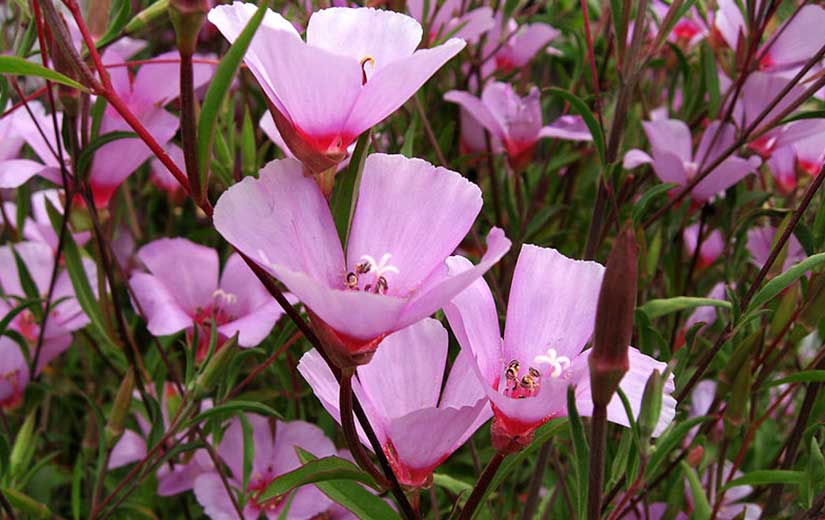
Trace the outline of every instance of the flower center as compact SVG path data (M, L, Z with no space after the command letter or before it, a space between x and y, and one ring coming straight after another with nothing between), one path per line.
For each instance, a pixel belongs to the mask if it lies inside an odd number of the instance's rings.
M699 165L693 161L688 161L684 163L685 172L688 179L691 179L697 174Z
M24 310L19 315L17 319L17 324L20 333L25 339L31 343L37 342L39 331L38 325L34 314L29 310Z
M376 294L386 294L389 289L389 284L386 275L390 273L399 274L399 269L389 263L392 256L390 253L385 253L378 262L371 255L362 255L359 262L354 266L353 270L347 273L344 282L345 288L356 291L363 290L367 292L372 292Z
M504 384L502 392L505 396L513 398L523 398L532 397L538 394L543 376L548 376L554 379L562 376L565 370L570 367L571 361L567 356L558 356L557 351L550 347L546 354L535 357L533 361L536 365L550 365L551 369L544 374L538 369L533 366L529 366L526 374L520 376L521 364L518 360L511 360L504 372Z
M258 475L249 482L248 489L250 495L249 499L252 505L264 512L276 512L289 495L289 493L282 494L262 501L260 497L267 488L274 478L268 478ZM268 474L272 474L272 470L270 466Z

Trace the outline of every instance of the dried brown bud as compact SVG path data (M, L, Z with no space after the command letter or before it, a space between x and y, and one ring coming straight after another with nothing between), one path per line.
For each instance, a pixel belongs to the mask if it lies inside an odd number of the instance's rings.
M589 358L592 395L594 405L605 406L609 403L622 378L629 368L628 349L632 335L636 300L639 250L632 225L627 224L621 231L608 258L597 306L592 353Z

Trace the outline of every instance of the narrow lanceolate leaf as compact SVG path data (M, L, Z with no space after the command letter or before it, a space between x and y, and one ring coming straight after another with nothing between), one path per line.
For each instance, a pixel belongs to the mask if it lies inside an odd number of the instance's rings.
M77 89L88 93L88 89L74 80L60 73L24 59L16 56L0 56L0 74L4 74L26 76L35 76Z
M6 498L15 511L26 514L26 518L52 518L53 514L47 506L35 500L29 496L15 489L6 488L1 490Z
M283 419L280 413L268 406L254 401L231 401L211 408L202 412L187 423L187 426L197 424L215 416L230 415L240 412L244 412L255 413L276 418Z
M598 152L600 159L603 165L606 160L606 154L604 136L601 128L596 118L593 113L582 100L573 94L565 90L553 87L551 87L544 90L552 94L560 97L569 103L572 109L577 113L582 116L593 138L593 142Z
M752 486L757 486L775 484L782 484L797 485L802 483L804 478L804 472L800 471L782 470L755 470L739 478L733 480L724 485L722 489L726 490L734 487L747 485Z
M24 261L12 244L12 251L15 261L20 284L26 297L31 300L40 300L40 291L37 286L32 277L29 270ZM42 311L36 310L34 314L38 314Z
M112 8L115 14L104 35L99 38L96 43L97 48L101 48L118 38L124 28L130 22L131 6L130 0L116 0L115 4Z
M346 244L352 217L357 199L361 175L369 146L370 132L368 131L359 137L354 151L346 170L338 175L344 175L337 180L332 196L331 207L334 219L342 244Z
M354 464L344 459L334 456L312 460L299 468L283 475L273 480L261 495L260 499L264 501L286 493L301 486L308 484L333 480L342 480L357 481L375 488L376 484L373 479Z
M158 0L134 16L125 26L124 31L127 34L133 34L144 29L150 24L156 20L167 16L168 6L169 0Z
M357 482L350 480L327 480L320 481L315 484L327 497L349 510L358 518L362 520L384 520L397 519L398 515L383 499L373 494ZM299 458L305 464L318 459L306 451L296 447Z
M665 183L663 184L658 184L646 191L634 204L631 211L632 219L634 223L638 223L642 220L651 204L658 199L663 197L672 189L679 186L674 183Z
M680 464L687 478L691 495L693 500L693 517L697 520L709 520L712 513L711 507L699 477L695 469L689 466L686 462L682 461Z
M89 318L96 332L111 345L116 346L117 344L110 336L95 295L90 284L82 259L80 249L69 232L64 234L63 250L64 260L77 300L84 312ZM59 214L52 204L47 200L46 204L48 215L55 230L59 233L61 220L63 216Z
M589 449L580 415L577 410L575 400L575 390L573 386L569 386L567 394L567 408L570 428L570 432L573 443L574 473L576 477L576 483L575 497L578 514L578 518L585 518L586 514L588 490L588 481Z
M731 309L731 303L727 301L700 297L676 297L672 298L651 300L640 306L639 310L643 311L651 320L665 315L698 307L705 306L712 306L727 309Z
M809 370L807 371L803 371L781 378L768 382L763 388L768 388L791 383L800 383L825 382L825 370Z
M793 266L768 282L755 294L749 306L749 311L757 309L770 300L806 273L825 263L825 252L823 252L809 257Z
M208 166L210 162L210 153L215 135L220 108L236 73L256 31L260 25L267 10L269 2L264 0L241 33L232 45L218 65L204 100L198 125L198 162L201 166L201 184L206 187L207 183Z
M655 449L651 457L647 466L647 474L653 476L659 467L682 441L692 428L711 418L708 416L701 416L688 419L680 423L656 441Z

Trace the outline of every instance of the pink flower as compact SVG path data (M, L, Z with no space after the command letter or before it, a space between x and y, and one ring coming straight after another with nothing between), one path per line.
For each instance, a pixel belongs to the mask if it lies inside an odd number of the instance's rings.
M685 322L684 330L688 330L697 323L702 322L709 326L717 320L717 307L711 306L698 306L694 310ZM711 290L705 297L718 300L727 300L726 286L722 281L713 286Z
M767 262L774 242L778 238L776 235L777 229L767 223L766 225L748 230L747 237L747 248L751 255L753 263L760 268ZM785 261L782 267L783 271L805 259L806 255L798 239L793 235L791 235L786 245Z
M560 32L548 24L539 22L519 26L515 20L509 17L505 23L502 13L497 12L494 26L487 32L487 36L483 51L484 62L481 71L484 78L497 71L506 74L525 67L536 54L547 46L549 42L559 36Z
M243 347L256 347L268 334L282 313L282 309L239 256L234 253L227 261L219 282L219 260L217 251L182 238L156 240L142 247L137 255L149 273L135 272L130 279L130 284L148 323L148 329L153 335L162 336L176 333L183 330L191 331L194 325L199 326L198 356L205 355L208 349L211 324L215 324L219 337L227 338L239 333L238 344Z
M471 10L461 15L462 0L445 0L438 8L435 2L428 4L427 20L424 20L424 12L425 0L408 0L407 9L412 17L429 28L429 34L426 40L428 44L449 36L460 38L471 44L477 43L480 37L494 26L495 22L492 9L486 6Z
M433 471L468 439L492 415L484 391L472 372L472 362L466 353L460 354L453 365L442 391L448 351L448 333L435 319L425 319L385 338L381 348L368 365L358 367L353 387L401 484L413 487L430 486ZM338 384L328 366L317 351L313 350L303 356L298 367L327 411L340 423ZM369 447L366 436L359 430L362 442Z
M491 82L485 86L480 99L467 92L459 91L449 91L444 96L445 100L459 104L467 113L485 128L498 143L504 147L511 167L518 173L531 163L538 140L542 138L555 138L573 140L591 140L592 137L582 119L576 116L563 116L551 125L542 127L542 113L538 87L533 87L525 97L520 97L509 83Z
M704 165L708 165L713 161L726 149L735 142L736 132L734 125L715 121L710 123L706 129L695 153L692 152L692 144L690 130L683 121L672 119L662 119L642 123L651 147L651 155L636 149L628 151L624 159L624 167L630 169L646 163L652 163L654 171L662 181L685 186L701 171ZM693 188L691 195L695 201L702 203L706 202L754 171L762 163L756 156L746 159L732 155L726 158L707 176Z
M695 7L693 7L676 21L668 37L668 41L676 43L682 42L689 47L696 45L708 35L708 31L704 22ZM663 22L671 5L659 0L654 0L652 7L658 19L659 23ZM650 36L655 37L658 30L657 28ZM633 32L628 31L631 37Z
M228 479L231 486L242 491L249 498L243 510L244 520L255 520L262 514L271 520L279 519L285 505L289 504L288 519L308 520L325 511L332 503L317 487L308 485L266 501L259 501L258 497L275 478L302 466L295 449L301 448L320 458L337 454L334 445L317 426L301 421L282 422L247 413L246 418L251 427L254 450L252 469L247 487L243 489L244 436L240 419L236 418L231 421L218 448L219 456L232 472ZM194 481L194 492L206 515L213 520L237 519L237 515L219 475L213 471L199 475Z
M0 189L11 189L18 188L34 176L39 176L57 184L62 184L59 163L55 154L57 149L54 134L54 127L51 115L46 113L44 107L36 102L29 102L28 106L35 120L22 108L0 119ZM18 157L23 143L29 145L42 162ZM58 126L61 126L62 114L56 114ZM37 130L38 123L46 139Z
M129 109L160 144L164 145L174 137L179 125L179 118L166 111L163 106L179 96L179 63L152 63L142 65L133 78L127 66L110 66L124 63L127 59L110 48L103 56L104 64L109 66L107 70L116 93L121 97ZM96 152L91 167L90 182L95 206L105 207L119 185L153 154L141 139L136 137L115 140L100 147ZM112 106L107 106L100 127L100 135L116 131L133 131ZM196 87L205 84L211 77L214 66L198 64L194 66L194 83ZM178 60L179 56L176 50L156 56L155 60Z
M191 490L197 476L215 469L211 459L205 449L197 449L191 455L187 454L174 458L158 467L156 474L158 484L157 495L162 496L172 496ZM124 430L123 434L113 448L108 463L108 469L114 469L143 460L147 454L146 438L150 436L152 425L143 415L136 413L134 416L141 433L130 429ZM163 387L164 391L160 399L161 421L164 428L170 424L170 414L174 415L176 406L180 406L180 396L172 383L166 382ZM199 410L204 411L212 407L212 400L203 400ZM184 440L182 432L175 436L175 440ZM149 387L147 392L154 396L154 387ZM135 391L135 398L140 398L139 394Z
M256 261L277 278L308 308L316 329L340 355L368 358L383 337L432 314L496 263L509 250L510 242L497 227L490 232L487 252L472 270L455 277L445 276L441 268L471 227L482 206L481 190L458 173L399 155L372 154L365 161L345 254L328 205L316 182L304 176L301 164L292 159L275 160L263 168L258 179L248 177L230 188L219 199L214 211L214 224L219 233L237 249Z
M702 269L707 267L714 263L722 253L724 249L724 241L720 232L717 229L709 233L705 230L701 245L697 264L697 268ZM693 256L696 250L699 237L699 223L684 228L683 239L685 249L688 255Z
M597 301L604 269L599 263L572 260L554 250L524 244L513 274L503 342L499 331L498 316L490 289L481 278L445 307L445 313L463 350L472 355L476 374L484 387L494 410L493 437L523 445L531 439L534 430L549 419L567 414L566 388L574 384L578 412L588 416L592 409L588 364L589 350L581 351L593 333ZM634 413L638 415L645 383L654 369L664 372L665 365L630 347L630 367L621 384L631 403ZM660 434L674 417L676 401L669 395L674 389L672 375L666 383L662 411L655 434ZM627 417L618 395L614 397L608 408L608 420L627 426ZM460 273L468 267L467 259L453 256L448 262L450 272Z
M63 200L64 194L62 190L51 189L36 192L31 195L31 202L33 218L26 218L23 230L23 237L28 240L47 244L56 253L58 242L58 236L49 218L46 203L47 199L59 213L63 214ZM90 236L89 230L71 234L78 245L83 245L89 240ZM10 217L15 218L12 213Z
M775 148L770 158L767 162L779 190L782 194L788 194L794 191L797 185L797 169L812 176L818 175L825 161L825 126L821 130L799 138L789 143ZM787 125L789 129L785 130L784 134L797 133L794 129L801 123L805 123L806 129L815 130L814 125L804 121ZM782 139L784 143L790 141L783 134Z
M75 297L73 288L67 272L63 271L58 274L51 300L58 303L52 306L43 336L43 342L35 373L39 373L46 365L69 347L72 341L72 332L90 323ZM30 376L28 364L19 344L5 334L0 339L0 406L11 407L19 403ZM54 254L49 246L40 242L22 242L14 245L14 249L23 261L39 294L45 301L54 266ZM0 316L6 316L26 298L11 246L0 247L0 286L3 295L0 299ZM9 329L19 334L25 341L29 349L28 358L33 357L41 330L41 324L31 309L26 309L15 316L8 325ZM84 259L84 266L90 278L90 284L96 289L95 264L90 260Z
M309 21L305 43L290 22L274 12L268 11L247 52L245 62L263 89L278 128L287 145L313 174L330 168L345 158L347 147L362 133L387 117L405 102L446 62L465 47L462 40L452 39L437 47L415 51L422 37L422 28L414 19L399 13L368 8L331 8L314 12ZM237 2L230 5L214 7L208 17L230 42L235 40L257 8L254 4Z
M167 192L170 198L176 201L182 201L184 194L181 185L168 169L154 156L150 161L150 180L160 189ZM172 160L182 171L186 171L184 156L183 151L178 145L170 142L164 148Z

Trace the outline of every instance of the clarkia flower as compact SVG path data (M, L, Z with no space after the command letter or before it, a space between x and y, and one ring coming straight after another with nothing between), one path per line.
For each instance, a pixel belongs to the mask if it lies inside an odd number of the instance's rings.
M162 108L178 96L180 91L179 76L179 53L175 51L155 56L156 60L169 60L173 63L148 63L141 66L133 78L127 66L112 66L122 64L126 61L125 57L110 49L103 56L114 90L151 135L162 145L170 141L177 131L180 119ZM154 154L139 137L114 140L104 145L96 151L92 162L89 180L95 205L99 207L106 206L113 193L128 176ZM100 135L120 131L134 131L112 106L107 106L100 124ZM211 77L213 69L211 65L195 64L194 68L194 84L196 88L206 83Z
M756 227L748 230L747 237L747 248L751 255L753 263L761 269L767 261L774 243L778 238L777 234L777 229L767 224L760 227ZM784 271L806 258L805 252L797 238L792 234L789 238L786 244L785 260L781 270Z
M283 422L253 414L247 414L246 419L251 427L254 450L252 468L247 487L243 488L244 435L240 419L236 418L231 421L218 447L218 454L231 471L228 480L231 486L242 491L249 498L243 509L243 520L255 520L262 515L271 520L279 519L285 505L290 504L287 518L298 520L315 518L329 508L331 501L315 486L307 485L268 500L259 499L262 493L275 478L302 466L295 449L301 448L320 458L337 454L334 445L317 426L301 421ZM206 515L213 520L237 519L237 514L218 473L214 471L199 475L194 481L194 492Z
M707 268L717 260L724 250L724 240L719 230L714 230L710 232L704 230L697 260L697 268L702 269ZM696 223L685 228L683 232L683 241L686 253L692 257L695 253L699 239L700 224Z
M676 43L682 43L689 47L694 46L706 37L709 31L695 7L693 7L683 14L676 22L668 36L668 41ZM661 0L653 0L652 7L660 24L664 21L670 6ZM628 31L630 37L632 37L632 31ZM655 33L650 36L656 37Z
M588 361L591 350L582 350L593 332L596 309L604 269L599 263L572 260L554 250L524 244L514 271L503 341L498 326L498 316L489 287L481 278L444 308L448 320L463 350L472 355L474 368L492 404L494 413L493 434L498 449L508 450L529 443L536 428L548 420L567 414L566 388L574 384L577 409L582 415L590 415L592 407ZM629 353L629 369L619 385L629 398L634 414L638 415L646 381L654 369L664 373L665 365L631 347ZM665 383L662 411L654 435L660 434L674 417L676 402L669 394L675 389L672 374ZM627 416L619 397L615 395L607 407L608 420L628 426ZM448 270L459 273L468 268L468 260L457 256L448 260Z
M28 240L47 244L56 253L59 238L49 218L47 208L47 200L61 215L64 209L63 200L64 194L62 190L54 189L37 191L31 195L32 218L25 218L23 230L23 237ZM83 231L71 234L74 240L79 246L85 244L90 238L90 231ZM9 214L12 219L14 214Z
M432 471L463 444L492 415L484 391L472 372L472 361L467 353L461 353L452 366L442 392L448 349L448 333L435 319L425 319L387 337L369 364L357 368L353 387L400 483L405 486L420 487L432 484ZM313 350L303 356L297 367L327 411L340 423L339 386L330 369L317 351ZM370 446L366 436L359 430L363 445Z
M494 26L487 32L487 36L483 51L484 62L480 71L485 78L496 71L507 74L526 66L538 52L547 47L550 42L562 33L548 24L539 22L535 23L520 25L512 18L508 18L505 23L501 11L496 16Z
M425 18L425 0L408 0L407 9L411 16L427 27L429 31L426 41L430 44L445 37L455 37L460 38L470 44L476 43L480 37L494 26L495 21L492 9L488 5L467 11L463 16L461 12L462 4L461 0L446 0L439 6L434 2L428 4L428 11Z
M25 357L17 342L5 335L0 338L0 407L12 407L19 403L30 377L28 362L34 356L41 330L41 323L31 308L14 315L7 327L23 338L29 351ZM51 301L58 302L51 307L43 335L42 347L35 373L39 373L48 363L70 347L72 339L72 332L85 326L90 322L76 299L67 271L61 271L56 279ZM15 250L26 267L40 297L45 301L54 265L54 253L48 245L38 242L24 242L13 245ZM6 316L27 298L18 270L12 246L0 247L0 287L3 295L0 299L0 316ZM96 289L94 263L85 259L83 263L92 288Z
M821 131L798 139L791 143L775 149L767 162L775 181L777 187L781 193L788 194L796 190L798 171L816 177L825 163L825 127Z
M22 185L34 176L39 176L59 185L62 184L59 162L56 157L56 144L52 117L39 102L29 102L28 106L32 113L31 117L23 107L0 119L0 189L14 189ZM42 162L18 157L24 143L28 145ZM62 113L56 113L58 128L62 123ZM45 139L37 129L37 124L42 129Z
M383 337L431 315L496 263L509 250L510 242L499 228L492 228L487 240L488 250L476 267L455 277L445 276L440 267L469 231L482 206L481 189L456 172L398 155L372 154L365 161L345 254L328 205L316 181L303 175L302 165L293 159L275 160L263 168L258 179L248 177L231 187L220 197L214 212L214 224L219 233L238 250L254 260L277 278L306 306L317 331L330 349L329 354L343 356L336 363L365 363Z
M654 172L664 182L674 183L680 186L685 186L708 165L720 156L722 152L735 142L736 132L735 125L713 121L706 128L695 154L692 150L691 132L683 121L671 119L644 122L643 126L651 147L651 155L636 149L628 151L624 158L624 167L630 169L646 163L652 163ZM693 188L690 195L698 203L706 202L754 171L762 163L758 157L743 158L733 155L726 158L708 175Z
M181 184L179 182L159 159L153 157L150 161L150 179L153 184L168 194L169 198L176 202L182 202L185 197ZM182 171L186 171L184 156L183 151L178 145L170 142L164 147L167 153L172 160Z
M219 280L219 260L217 251L181 238L155 240L138 250L137 256L149 273L138 272L131 275L130 283L136 299L147 319L149 332L157 336L173 334L183 330L191 331L194 326L199 326L198 356L202 357L207 353L212 323L220 338L228 338L238 333L238 344L243 347L256 347L268 334L282 313L282 309L252 272L239 255L234 254L228 259Z
M334 166L347 156L347 148L359 135L384 119L404 103L447 61L464 48L465 42L452 38L442 45L416 51L422 37L422 27L412 18L399 13L369 8L329 8L313 13L308 24L305 43L290 22L269 9L247 52L245 62L263 89L279 132L294 155L301 160L310 173L318 174ZM230 42L236 39L256 10L255 4L236 2L231 5L219 6L211 10L208 17Z
M509 83L491 82L485 86L480 99L465 91L449 91L444 96L445 100L456 103L487 130L498 145L503 147L507 154L509 163L516 172L520 172L531 163L538 140L542 138L555 138L571 140L593 140L582 118L575 116L563 116L549 126L542 126L542 114L539 90L535 87L531 88L527 96L521 98Z

